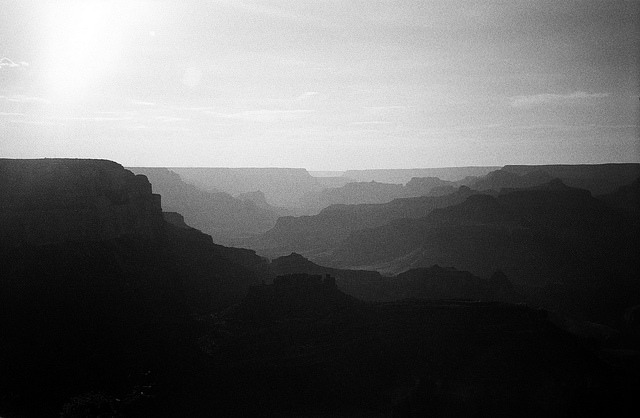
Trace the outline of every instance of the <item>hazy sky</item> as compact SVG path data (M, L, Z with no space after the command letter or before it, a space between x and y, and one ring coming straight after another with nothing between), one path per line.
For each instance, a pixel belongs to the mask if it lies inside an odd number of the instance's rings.
M144 1L0 1L0 157L80 157L112 159L129 166L282 166L326 170L354 168L397 168L520 163L576 163L640 161L640 0L512 0L498 1L418 0L378 1L374 0Z

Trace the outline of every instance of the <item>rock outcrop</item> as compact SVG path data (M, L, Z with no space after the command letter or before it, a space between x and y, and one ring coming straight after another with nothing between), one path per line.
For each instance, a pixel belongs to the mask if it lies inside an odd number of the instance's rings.
M0 159L0 236L3 245L13 246L23 244L33 244L37 245L76 241L100 241L129 235L150 240L157 239L163 232L163 221L160 195L152 193L151 185L145 176L135 175L116 163L104 160L51 159L18 160Z

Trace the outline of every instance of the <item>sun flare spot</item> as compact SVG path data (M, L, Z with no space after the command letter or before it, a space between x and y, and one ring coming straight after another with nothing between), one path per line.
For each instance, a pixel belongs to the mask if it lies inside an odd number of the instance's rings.
M121 64L127 42L136 19L140 17L141 9L135 5L120 1L87 0L89 1L65 1L52 3L48 12L49 20L47 30L49 42L47 48L47 86L53 99L62 102L78 102L95 92L100 82L111 73Z

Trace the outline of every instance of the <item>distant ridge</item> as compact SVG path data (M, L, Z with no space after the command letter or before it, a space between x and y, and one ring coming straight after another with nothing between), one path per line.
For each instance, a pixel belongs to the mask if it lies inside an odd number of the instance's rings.
M357 170L346 170L342 176L351 178L357 181L373 181L389 183L400 183L405 184L414 177L437 177L442 180L455 181L461 180L469 176L483 176L492 171L500 169L500 166L469 166L465 167L450 167L428 168L396 169L379 169Z
M229 193L233 195L259 190L263 192L268 203L274 206L281 206L294 207L299 205L300 198L307 192L320 189L321 185L303 168L233 168L217 167L201 168L167 167L172 171L180 175L185 181L207 191L215 189Z
M606 164L573 164L531 165L505 165L502 170L517 174L522 176L537 171L543 171L547 173L552 177L559 178L568 186L586 189L595 195L611 193L620 187L631 183L635 180L640 177L640 163L608 163Z

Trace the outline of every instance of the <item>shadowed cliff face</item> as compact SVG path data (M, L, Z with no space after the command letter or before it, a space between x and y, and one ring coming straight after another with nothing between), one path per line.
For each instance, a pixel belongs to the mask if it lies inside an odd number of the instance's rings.
M151 187L145 176L136 176L114 162L90 160L0 160L1 227L0 254L0 336L0 416L57 416L66 400L93 391L108 392L123 399L119 407L136 417L136 409L146 401L139 386L159 386L167 390L192 372L191 363L197 352L191 315L211 313L241 300L250 286L259 282L255 271L265 262L251 251L229 248L213 244L211 237L191 228L163 222L159 196L151 194Z
M135 175L118 164L109 161L95 160L48 159L44 160L0 160L0 182L3 238L0 249L9 273L4 277L6 283L39 284L45 276L50 285L64 287L64 283L77 283L91 292L92 285L106 280L105 285L121 286L123 279L128 283L145 283L141 288L154 292L170 293L180 287L182 302L190 309L200 312L214 310L238 300L256 279L254 272L263 261L250 250L233 249L214 244L210 236L185 225L175 225L165 222L160 205L160 195L152 194L150 184L144 175ZM48 261L44 265L38 258ZM183 283L175 289L175 283Z
M132 172L146 175L152 183L154 191L162 195L162 202L163 210L177 212L183 215L187 224L212 236L215 242L223 244L229 244L238 239L264 232L274 226L278 215L267 206L261 206L252 201L238 199L225 192L207 192L183 181L179 175L165 168L131 168Z
M128 235L151 240L160 238L163 230L160 196L152 194L151 185L145 176L137 176L115 163L102 160L47 159L41 160L14 160L2 159L0 164L0 234L4 245L31 244L43 244L76 241L93 241L106 240Z

